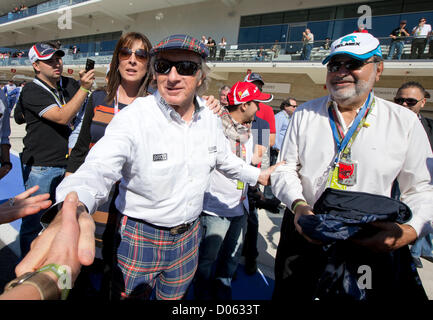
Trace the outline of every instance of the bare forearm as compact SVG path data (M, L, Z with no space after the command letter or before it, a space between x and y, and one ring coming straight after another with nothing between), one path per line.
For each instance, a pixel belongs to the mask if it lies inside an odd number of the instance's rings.
M44 118L46 118L51 121L61 124L65 125L71 122L78 112L83 104L87 96L87 92L81 89L79 89L71 100L67 103L61 108L53 108L44 114Z

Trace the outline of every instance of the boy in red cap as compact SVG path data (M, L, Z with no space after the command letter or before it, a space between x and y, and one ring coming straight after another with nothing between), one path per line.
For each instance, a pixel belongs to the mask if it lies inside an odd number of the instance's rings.
M203 227L204 236L200 245L198 266L196 274L194 289L196 299L208 299L231 300L231 282L238 265L241 254L249 208L247 196L248 184L227 177L218 170L214 170L211 176L209 186L204 196L203 211L200 220ZM228 93L228 105L224 110L222 116L222 124L227 143L235 154L247 163L252 163L253 157L253 140L251 132L251 125L259 108L259 102L268 102L272 100L273 95L262 93L255 84L247 82L237 82ZM218 260L214 275L212 266Z

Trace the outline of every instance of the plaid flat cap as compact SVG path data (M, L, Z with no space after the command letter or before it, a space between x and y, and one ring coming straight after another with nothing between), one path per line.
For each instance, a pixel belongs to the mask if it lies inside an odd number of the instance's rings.
M180 34L178 35L172 35L164 39L154 46L150 51L151 56L155 55L162 51L178 49L190 51L197 53L203 58L206 58L209 54L209 52L205 45L203 44L197 39L187 35Z

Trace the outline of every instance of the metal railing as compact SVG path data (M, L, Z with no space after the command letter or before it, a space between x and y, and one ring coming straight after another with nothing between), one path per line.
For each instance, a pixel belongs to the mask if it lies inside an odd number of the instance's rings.
M296 42L278 43L278 47L274 47L275 43L257 43L245 44L227 45L224 56L219 46L216 50L215 55L208 58L208 62L219 62L223 63L228 62L278 62L301 61L306 61L321 62L330 52L328 46L332 43L322 40L320 41L315 41L308 60L303 59L302 52L303 46L302 42ZM90 52L80 52L76 54L72 54L69 50L65 49L66 54L63 58L64 65L84 65L88 57L94 60L96 64L110 64L113 51ZM0 66L29 66L31 64L27 56L19 58L12 58L0 59ZM401 60L413 60L417 57L411 56L411 43L412 39L408 38L404 42L402 53ZM388 57L391 42L391 38L382 38L380 39L384 60ZM433 40L426 45L424 52L420 57L422 60L433 59ZM263 58L260 58L256 53L263 47Z

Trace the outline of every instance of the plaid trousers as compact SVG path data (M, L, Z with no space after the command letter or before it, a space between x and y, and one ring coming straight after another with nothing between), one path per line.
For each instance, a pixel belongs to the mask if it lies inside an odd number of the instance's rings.
M112 286L112 299L150 299L154 297L159 300L177 300L182 299L194 276L198 262L198 250L201 237L201 227L199 219L183 234L171 235L169 231L159 229L123 215L120 220L119 227L117 232L114 258Z

